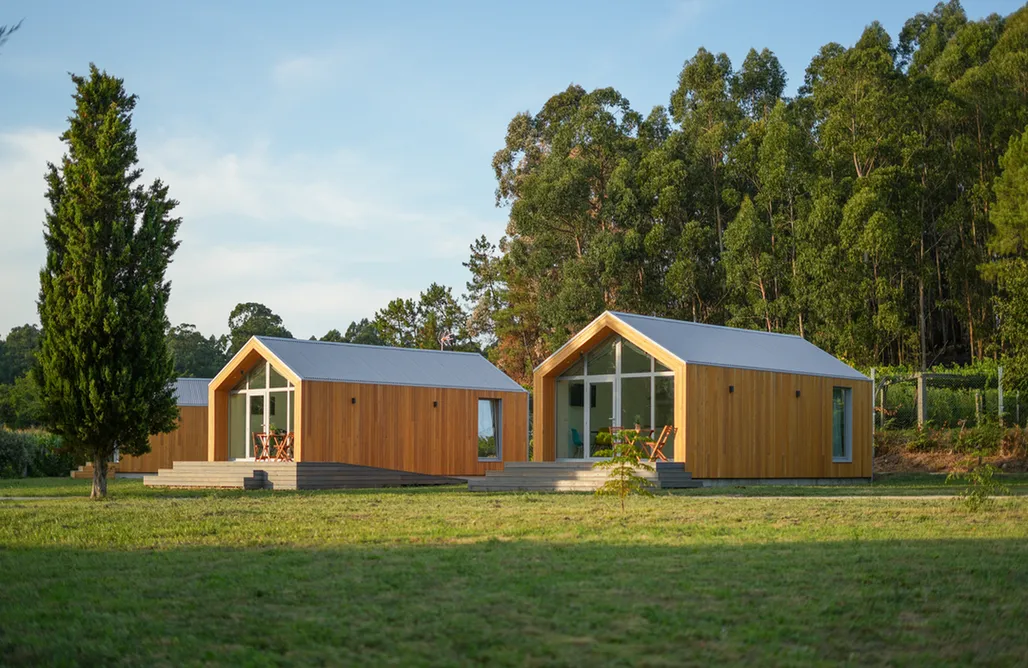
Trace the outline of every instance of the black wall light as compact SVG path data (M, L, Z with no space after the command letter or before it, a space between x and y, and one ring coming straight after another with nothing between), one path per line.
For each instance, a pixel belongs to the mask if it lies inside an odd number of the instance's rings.
M730 385L729 387L729 391L730 393L734 393L734 385Z
M438 401L433 401L433 407L438 407Z
M354 397L351 398L351 403L354 404L356 404L356 398Z
M801 394L800 390L797 389L795 392L795 396L798 398L799 398Z

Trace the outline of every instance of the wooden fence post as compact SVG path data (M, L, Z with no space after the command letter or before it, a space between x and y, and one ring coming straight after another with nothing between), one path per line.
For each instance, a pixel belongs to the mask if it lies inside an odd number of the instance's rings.
M917 423L919 428L922 428L926 420L926 395L925 374L919 371L916 376L917 380L917 391L916 403Z

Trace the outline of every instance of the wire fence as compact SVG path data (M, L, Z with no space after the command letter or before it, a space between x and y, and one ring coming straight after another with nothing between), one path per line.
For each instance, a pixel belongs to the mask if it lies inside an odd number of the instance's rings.
M1025 426L1028 421L1028 395L1023 402L1019 391L1004 395L1002 383L1002 367L998 367L994 373L937 373L931 372L897 373L884 369L872 369L874 384L874 427L880 430L909 429L925 423L937 428L974 427L990 421L999 421L1008 426Z

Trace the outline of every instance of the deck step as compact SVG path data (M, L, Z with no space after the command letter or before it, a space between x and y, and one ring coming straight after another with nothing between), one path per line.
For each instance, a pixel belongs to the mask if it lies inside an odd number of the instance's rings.
M172 469L160 469L156 475L147 477L144 481L145 486L162 487L272 489L376 488L382 487L462 484L464 480L440 476L434 476L389 469L329 462L251 462L174 462Z
M469 491L593 491L602 486L609 478L609 470L593 468L593 462L519 462L505 464L503 470L490 470L483 476L469 479L468 486ZM659 489L684 489L701 487L702 483L692 479L692 475L682 462L658 462L649 464L654 470L637 469L637 473Z

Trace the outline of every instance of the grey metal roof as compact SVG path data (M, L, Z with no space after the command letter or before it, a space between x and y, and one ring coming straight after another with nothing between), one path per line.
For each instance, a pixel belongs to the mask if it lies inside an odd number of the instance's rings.
M208 387L211 379L203 378L180 378L175 381L174 390L178 406L208 406Z
M711 325L617 312L610 314L686 363L764 370L823 376L869 380L866 376L820 348L799 336Z
M409 349L381 346L326 342L258 336L259 340L295 374L305 380L505 391L526 391L522 387L478 353Z

